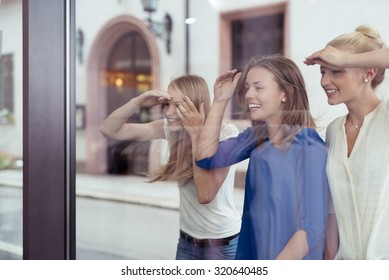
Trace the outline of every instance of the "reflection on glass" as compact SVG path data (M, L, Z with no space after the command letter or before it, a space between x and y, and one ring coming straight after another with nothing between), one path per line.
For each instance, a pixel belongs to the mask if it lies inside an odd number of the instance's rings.
M77 30L82 30L82 37L78 31L78 52L82 47L85 64L78 58L76 73L77 77L76 96L77 108L85 108L84 127L77 130L77 174L76 178L77 198L77 259L174 259L179 235L179 193L176 182L161 182L149 183L145 175L160 168L166 161L168 152L166 140L139 141L115 140L104 137L99 131L99 124L113 111L149 89L156 88L165 90L171 80L186 73L190 62L204 77L209 78L210 87L214 76L206 74L210 71L217 74L217 56L210 57L195 44L185 46L185 25L174 25L172 31L173 43L169 53L164 46L164 40L154 35L147 27L146 16L142 10L141 1L101 1L96 7L104 17L87 17L90 7L86 1L78 1L76 9ZM163 118L161 106L144 106L129 117L128 122L140 124ZM160 1L158 9L168 12L173 18L180 17L185 9L185 1L175 3L175 7L169 6L168 1ZM195 23L208 18L207 14L214 12L210 5L206 11L197 2L190 5L197 17L190 28L196 28ZM245 165L242 169L237 168L236 179L238 207L241 204ZM189 52L189 48L206 57L206 60L193 56L191 61L184 55ZM255 50L248 48L240 52L240 59L249 58ZM224 59L231 61L233 54L240 51L234 48ZM241 130L248 124L236 119L235 123ZM238 33L230 28L227 32L231 35ZM226 46L232 42L223 42ZM77 120L80 113L77 109ZM237 45L244 45L243 41ZM203 42L202 46L209 44ZM239 21L239 17L233 19Z
M77 108L85 108L85 126L77 131L77 174L76 178L77 198L77 259L170 259L174 257L178 222L178 205L176 184L167 183L161 184L149 184L145 176L151 166L159 164L160 144L153 144L149 141L142 142L122 140L113 140L105 138L98 130L99 123L112 111L156 85L153 75L151 49L146 39L150 36L140 16L120 15L117 6L123 9L129 5L140 8L142 2L128 1L120 4L104 1L100 8L108 17L110 11L117 14L105 20L85 16L90 7L78 0L76 11L77 30L82 30L85 49L91 49L83 54L87 64L77 63L76 76L77 74L76 96ZM145 123L160 117L160 108L149 109L143 108L128 120L135 123ZM149 233L165 233L168 228L172 237L161 243L159 238L153 238ZM159 196L163 190L164 200ZM100 23L102 28L96 28Z
M21 67L22 59L22 44L21 39L22 27L22 1L3 1L0 5L0 260L22 259L22 164L23 166L22 143L22 71Z

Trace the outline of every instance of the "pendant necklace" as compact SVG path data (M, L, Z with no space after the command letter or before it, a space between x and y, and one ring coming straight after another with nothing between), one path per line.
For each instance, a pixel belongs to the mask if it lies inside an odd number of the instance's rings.
M352 126L356 129L358 129L362 126L363 122L363 121L360 123L356 124L350 119L352 118L348 118Z

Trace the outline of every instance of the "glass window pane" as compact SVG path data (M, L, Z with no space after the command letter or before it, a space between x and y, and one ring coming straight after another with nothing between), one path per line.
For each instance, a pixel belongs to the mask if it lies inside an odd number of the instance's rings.
M76 69L77 82L76 87L77 119L84 120L84 126L77 126L77 174L76 178L77 198L77 259L175 259L180 227L179 199L180 195L177 181L159 181L151 183L148 176L164 166L168 157L168 143L166 139L138 141L105 137L99 131L99 125L106 117L118 108L152 88L166 90L170 80L185 73L185 45L176 41L170 45L169 30L184 38L184 23L170 21L169 16L174 14L176 18L182 17L185 9L185 1L176 1L177 6L169 6L168 1L160 1L158 11L169 11L169 15L152 15L153 23L146 21L147 13L143 12L142 1L120 1L116 3L108 1L102 1L95 7L105 16L92 18L87 16L90 11L87 1L76 1L77 54L85 59L78 58ZM161 105L149 108L145 106L130 116L124 121L141 125L163 118ZM241 207L243 188L243 176L236 176L240 185L236 191L237 208Z
M83 1L77 1L76 18L78 33L83 35L77 39L77 52L83 56L85 61L78 59L76 73L77 78L76 95L77 109L77 119L84 119L85 126L77 126L77 174L76 178L77 198L77 259L174 259L178 228L178 192L176 183L149 183L146 175L153 166L158 166L164 144L157 141L141 141L115 140L104 137L98 130L99 123L109 114L119 107L148 90L157 85L154 75L151 52L156 50L150 47L150 37L157 44L155 39L145 27L145 23L141 18L128 15L122 17L118 14L112 18L112 23L94 18L92 26L91 19L86 17L90 7ZM131 116L127 121L142 124L160 118L161 106L157 108L143 108ZM115 5L104 0L100 10L115 12ZM137 9L141 9L141 2L132 1L130 5ZM161 237L155 238L152 233L161 233L165 242L161 242ZM119 3L120 8L126 7L129 3ZM95 28L96 23L102 24L100 28Z
M22 1L2 1L0 5L0 259L4 260L11 259L22 259L22 169L23 161L22 132L22 66Z

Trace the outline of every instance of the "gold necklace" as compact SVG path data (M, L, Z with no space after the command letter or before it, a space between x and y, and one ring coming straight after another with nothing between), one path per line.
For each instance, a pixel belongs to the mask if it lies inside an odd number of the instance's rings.
M348 117L349 123L356 129L358 129L362 126L363 122L363 121L360 123L356 124L351 120L352 119Z

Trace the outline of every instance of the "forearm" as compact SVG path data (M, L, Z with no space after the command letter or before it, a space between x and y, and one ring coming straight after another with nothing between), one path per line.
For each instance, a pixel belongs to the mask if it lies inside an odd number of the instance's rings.
M307 238L307 233L303 230L299 230L294 234L280 253L277 257L276 259L279 260L300 260L304 258L307 253L308 253L309 249Z
M110 137L114 137L114 136L122 127L132 115L139 112L139 107L137 104L135 99L133 99L128 102L114 111L101 123L99 128L100 130L105 136Z
M197 153L198 142L198 138L192 138L192 147L193 169L193 174L194 182L196 189L198 201L202 204L210 203L215 197L226 177L228 172L229 168L221 168L214 170L206 170L197 166L195 161L195 157Z
M346 58L345 63L345 67L359 67L363 68L364 67L389 68L389 48L385 48L377 50L368 52L353 54L348 55Z
M198 199L199 203L203 204L208 203L212 201L217 191L216 188L216 184L215 179L212 175L212 171L203 169L197 166L195 161L195 157L197 153L197 141L192 139L192 143L193 173L194 182L196 189Z
M201 159L206 158L214 155L218 148L219 142L220 130L222 123L225 109L229 101L222 101L220 102L213 102L212 106L200 135L198 142L197 152L195 159Z

